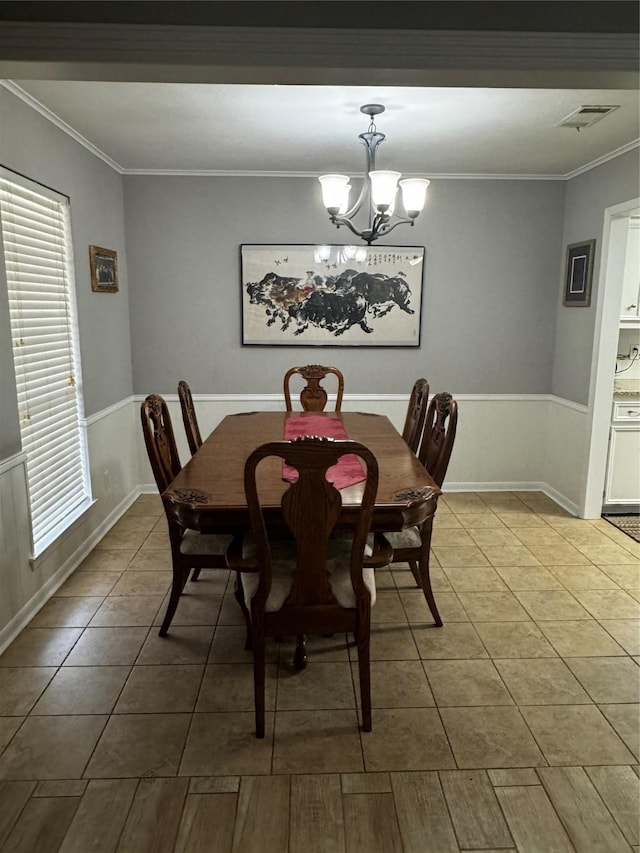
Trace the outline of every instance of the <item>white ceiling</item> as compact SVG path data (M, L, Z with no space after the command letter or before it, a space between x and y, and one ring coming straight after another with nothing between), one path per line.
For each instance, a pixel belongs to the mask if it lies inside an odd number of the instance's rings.
M362 103L384 103L387 111L377 119L377 128L388 137L379 150L377 168L394 168L406 174L445 175L568 176L634 143L639 138L639 102L636 90L430 88L99 82L48 80L15 80L14 85L95 147L123 172L193 172L318 175L327 172L361 173L365 156L356 136L367 129L368 118L358 111ZM555 126L570 113L584 105L618 105L620 108L591 127L579 131Z

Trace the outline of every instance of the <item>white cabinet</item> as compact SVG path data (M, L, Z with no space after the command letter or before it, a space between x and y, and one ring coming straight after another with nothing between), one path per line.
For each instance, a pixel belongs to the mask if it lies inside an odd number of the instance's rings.
M618 423L611 426L610 432L609 453L604 499L605 504L640 504L640 424L627 423L623 424ZM638 412L640 417L640 405L630 406L624 405L627 409ZM627 419L633 420L630 414Z

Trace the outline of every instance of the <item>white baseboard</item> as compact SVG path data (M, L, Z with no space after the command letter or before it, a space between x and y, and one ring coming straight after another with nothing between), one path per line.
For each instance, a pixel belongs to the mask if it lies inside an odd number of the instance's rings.
M446 482L443 489L443 493L468 492L507 492L511 491L526 492L541 492L559 505L573 516L578 516L578 508L576 504L544 482L502 482L480 483L456 482Z
M542 490L548 497L559 505L573 516L577 517L579 514L579 508L577 504L571 501L555 489L545 484Z
M62 585L106 534L129 508L140 494L140 488L135 488L130 494L125 497L91 534L62 565L25 604L20 610L0 631L0 654L4 651Z

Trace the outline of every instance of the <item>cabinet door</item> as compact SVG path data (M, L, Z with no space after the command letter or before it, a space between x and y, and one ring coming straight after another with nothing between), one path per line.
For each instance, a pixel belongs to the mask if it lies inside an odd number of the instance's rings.
M621 308L621 317L626 318L638 317L640 313L639 305L640 299L640 217L631 217L629 227L623 277L623 284Z
M613 426L610 431L609 456L605 489L605 503L640 503L640 429L629 426Z

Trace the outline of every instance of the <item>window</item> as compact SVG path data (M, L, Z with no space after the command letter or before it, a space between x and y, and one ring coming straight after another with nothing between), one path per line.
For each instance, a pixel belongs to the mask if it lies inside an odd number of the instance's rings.
M26 460L33 552L36 557L61 534L90 504L90 495L80 381L69 208L69 199L3 169L0 173L0 213L6 270L22 447Z

